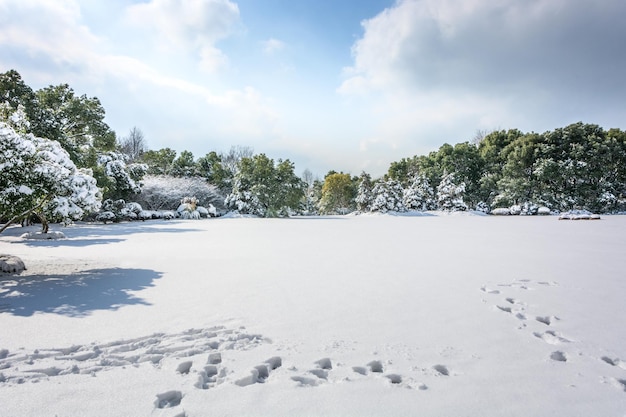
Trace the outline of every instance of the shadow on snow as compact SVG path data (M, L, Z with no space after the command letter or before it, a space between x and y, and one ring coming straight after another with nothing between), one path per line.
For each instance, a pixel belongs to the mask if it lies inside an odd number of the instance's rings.
M15 276L0 278L0 313L8 313L18 316L31 316L37 312L58 314L73 317L84 317L97 310L115 310L126 305L151 305L142 299L129 293L154 286L154 280L159 279L163 274L152 270L144 269L132 269L113 268L88 270L68 275L47 275Z
M57 225L51 225L51 231L61 231L66 237L66 239L53 239L49 240L27 239L22 239L17 241L13 241L14 244L25 244L31 246L57 246L80 247L93 245L97 245L121 242L125 240L123 236L132 234L153 233L168 233L205 232L205 230L192 228L180 228L172 227L176 222L175 220L164 222L166 221L151 220L144 222L127 222L108 224L81 223L65 227L60 227ZM8 229L0 236L9 236L18 237L27 232L40 232L40 225L32 225L34 226L23 227L15 226Z

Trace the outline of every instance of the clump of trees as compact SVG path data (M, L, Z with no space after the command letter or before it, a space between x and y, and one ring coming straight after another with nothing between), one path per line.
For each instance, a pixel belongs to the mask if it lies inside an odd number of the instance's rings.
M300 210L305 196L306 185L294 172L294 165L288 160L279 160L275 162L264 154L260 154L249 157L243 157L238 164L238 169L234 177L232 190L225 200L226 207L244 214L251 214L263 217L270 217L287 216Z
M599 213L622 212L626 210L626 133L618 129L605 130L596 125L579 122L541 134L535 133L524 133L516 129L496 131L481 136L479 140L452 145L446 144L427 155L416 156L391 163L387 173L375 181L366 173L352 179L353 187L345 187L343 192L332 186L333 177L327 176L322 189L322 213L345 212L345 207L364 212L374 211L439 210L457 211L470 209L488 212L496 208L521 207L516 212L535 215L540 207L553 211L586 210ZM325 190L333 189L332 198L325 198ZM350 204L333 202L348 199L354 195Z
M13 70L0 74L0 121L3 151L0 155L0 191L2 195L0 218L6 226L34 215L42 221L43 231L47 231L49 221L67 221L79 219L90 213L99 209L103 198L128 198L140 191L140 180L147 168L144 164L127 163L119 149L115 134L104 121L105 112L98 99L78 95L66 84L51 86L35 91L25 84L18 72Z
M234 147L223 153L212 151L196 159L190 151L177 152L169 148L150 150L142 132L136 127L120 140L104 121L105 112L97 98L77 95L66 83L33 91L15 70L0 74L0 220L5 226L36 215L47 230L48 221L68 221L88 217L112 220L149 218L147 212L175 210L184 200L189 208L215 207L213 215L233 209L243 214L272 217L300 214L345 214L354 211L369 212L445 210L449 211L478 210L488 212L494 209L516 207L511 212L530 214L549 211L588 210L599 213L626 211L626 133L618 129L605 130L598 126L581 122L543 133L524 133L516 129L482 132L474 141L443 145L427 155L415 156L391 163L386 174L377 180L364 172L358 177L331 170L321 181L306 169L300 178L294 172L294 164L288 160L274 160L247 147Z

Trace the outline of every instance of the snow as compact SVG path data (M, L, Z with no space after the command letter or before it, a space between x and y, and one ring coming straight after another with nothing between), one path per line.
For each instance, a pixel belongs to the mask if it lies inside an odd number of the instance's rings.
M605 216L596 222L562 222L555 216L487 216L433 214L426 216L341 216L282 219L228 218L136 222L104 225L81 224L60 229L68 238L57 241L20 240L25 228L11 227L0 236L0 252L21 257L28 269L20 275L0 277L0 414L10 416L202 416L211 415L282 416L305 415L380 416L623 416L626 409L626 303L624 243L626 216Z

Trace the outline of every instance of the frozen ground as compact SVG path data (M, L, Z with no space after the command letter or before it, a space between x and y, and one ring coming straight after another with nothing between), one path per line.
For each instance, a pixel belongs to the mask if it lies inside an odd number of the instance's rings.
M5 416L311 416L626 416L626 216L604 217L599 221L559 221L554 217L434 216L414 217L375 216L275 219L241 218L76 226L62 230L69 238L61 241L24 241L17 236L25 231L16 227L0 235L0 252L21 256L29 269L19 277L0 277L0 415Z

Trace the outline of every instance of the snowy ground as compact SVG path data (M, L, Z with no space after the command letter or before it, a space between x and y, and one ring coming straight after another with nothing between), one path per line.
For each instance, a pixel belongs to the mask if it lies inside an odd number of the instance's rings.
M554 217L433 216L415 217L371 216L280 219L240 218L75 226L63 229L68 239L54 242L21 240L22 228L13 228L0 235L0 252L20 256L29 269L20 276L0 277L0 416L320 416L626 416L626 386L626 216L605 216L601 221L559 221Z

